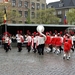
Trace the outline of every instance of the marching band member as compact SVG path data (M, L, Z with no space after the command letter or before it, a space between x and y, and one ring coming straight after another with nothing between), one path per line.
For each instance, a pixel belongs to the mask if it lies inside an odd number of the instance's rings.
M74 50L75 48L75 33L72 38L73 46Z
M50 52L52 50L48 47L51 45L51 37L49 33L50 32L46 32L46 36L45 47L47 50L47 52Z
M39 33L36 33L35 38L35 44L36 42L35 46L36 50L40 51L39 50L39 44L38 40L39 36ZM39 53L39 52L38 51L38 53Z
M37 41L36 32L34 32L34 39L33 37L34 46L33 44L34 53L36 53L37 49L36 45Z
M64 54L63 59L66 59L67 57L67 60L70 59L70 42L69 44L68 39L66 39L64 43Z
M16 39L17 38L19 34L19 30L18 30L16 35Z
M67 57L67 59L70 59L70 51L72 47L72 39L68 33L67 36L67 40L66 38L67 44L65 41L64 46L64 57L63 58Z
M51 38L51 42L52 48L53 53L55 53L56 49L56 45L55 44L56 40L55 33L54 33Z
M55 46L56 44L56 54L59 54L60 52L60 47L61 47L63 42L61 36L60 38L60 33L58 33L56 39Z
M22 44L24 41L24 40L23 36L19 33L16 39L17 41L18 52L21 52L22 50Z
M27 46L28 52L30 52L31 48L31 43L32 39L30 35L30 31L27 35L26 40L28 41Z
M9 49L9 40L10 40L8 36L8 33L6 31L4 39L5 45L5 49L7 53Z
M8 47L11 51L11 45L12 41L9 33L9 39L8 43Z
M31 48L34 52L34 33L32 33L31 40Z
M44 55L44 48L46 37L43 33L40 32L38 38L38 52L40 56L41 54Z

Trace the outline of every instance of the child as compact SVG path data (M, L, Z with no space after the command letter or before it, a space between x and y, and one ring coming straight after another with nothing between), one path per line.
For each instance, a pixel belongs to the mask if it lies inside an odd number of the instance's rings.
M70 48L71 50L70 43L69 44L68 39L66 39L66 41L64 43L64 54L63 59L67 58L67 60L70 59Z

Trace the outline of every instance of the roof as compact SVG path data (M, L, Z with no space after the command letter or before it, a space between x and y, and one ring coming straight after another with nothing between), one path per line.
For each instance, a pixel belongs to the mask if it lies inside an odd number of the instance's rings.
M53 2L48 4L48 7L51 6L55 7L54 8L63 8L68 7L66 8L70 7L68 8L75 7L75 0L62 0L62 3L61 1ZM59 4L63 4L63 6L61 7L59 5Z
M60 1L56 1L58 2L53 2L48 4L48 7L51 6L54 8L58 8L59 6Z
M50 24L7 24L7 26L30 26L34 27L40 25L42 25L48 27L75 27L75 25L62 25Z
M75 6L75 0L63 0L64 6L64 7L71 6Z

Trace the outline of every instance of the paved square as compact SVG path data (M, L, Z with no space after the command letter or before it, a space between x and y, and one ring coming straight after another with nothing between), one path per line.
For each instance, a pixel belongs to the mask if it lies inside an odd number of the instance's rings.
M63 60L63 54L58 55L51 53L47 53L46 54L46 51L44 55L38 55L38 53L36 53L36 54L31 51L29 54L24 46L22 52L16 52L18 51L17 48L18 47L14 48L10 51L7 53L5 52L3 48L0 48L0 75L75 75L75 53L72 53L71 55L71 59L69 60Z

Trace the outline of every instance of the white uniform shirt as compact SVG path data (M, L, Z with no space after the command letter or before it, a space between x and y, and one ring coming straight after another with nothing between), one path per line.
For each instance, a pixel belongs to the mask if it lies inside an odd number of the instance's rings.
M26 40L29 42L31 42L32 39L31 36L27 36Z
M17 42L18 43L22 43L22 39L24 39L22 35L21 35L16 38Z
M9 37L5 37L5 43L8 43L9 39Z
M34 39L34 43L38 42L37 41L37 36L35 36Z
M17 43L21 43L21 37L19 36L16 38L17 42Z
M75 35L73 36L72 37L72 45L74 40L75 42Z
M43 37L38 36L38 45L44 44L45 42L45 38Z

